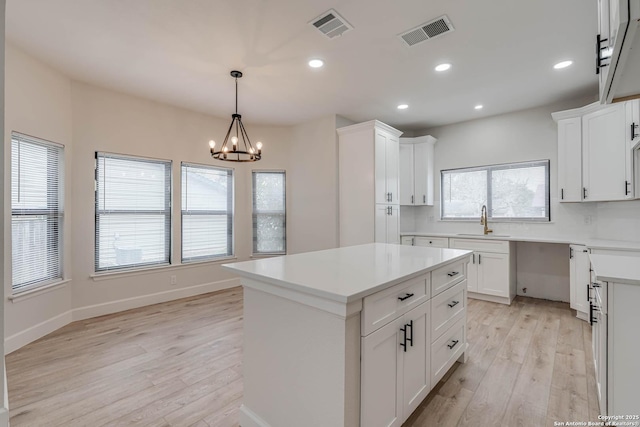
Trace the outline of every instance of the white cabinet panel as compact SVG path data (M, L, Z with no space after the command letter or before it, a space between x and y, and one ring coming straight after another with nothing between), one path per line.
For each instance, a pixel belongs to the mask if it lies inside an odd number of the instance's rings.
M361 425L366 426L394 427L402 425L402 394L397 392L402 386L401 382L403 377L401 360L402 356L401 349L399 345L403 318L399 318L362 339L361 384Z
M561 202L580 202L582 198L582 132L581 117L575 117L558 121L558 196Z
M627 152L628 147L627 143L628 131L626 125L626 115L625 104L620 103L582 116L583 142L583 200L590 201L622 200L633 197L628 194L626 183L630 182L631 178L627 176L627 166L628 158L631 154Z
M386 142L385 147L386 151L385 156L385 179L387 190L389 194L389 203L399 204L399 139L396 137L386 136Z
M477 255L478 267L478 292L480 293L502 297L509 297L509 255L496 253L479 252Z
M467 290L470 292L478 293L478 254L474 252L472 255L472 262L467 265Z
M429 303L424 303L407 313L404 317L404 327L406 332L411 340L403 351L403 407L404 411L403 420L407 418L418 406L427 395L431 389L430 354L430 330Z
M399 144L399 160L400 168L399 172L400 184L400 205L413 205L415 200L414 191L414 169L413 150L413 146L409 144Z
M413 246L414 242L414 237L412 236L402 236L401 239L401 244L404 245L408 245Z
M587 247L580 245L570 245L570 306L577 311L583 313L582 317L585 318L589 310L588 292L587 290L590 280L590 266Z
M380 204L389 203L389 197L386 180L387 179L386 162L386 145L388 137L387 135L376 130L375 137L375 146L374 159L375 165L374 169L375 177L375 203Z
M375 242L380 243L389 243L400 244L400 234L399 205L376 205L375 212Z
M418 236L417 236L416 235L414 242L414 246L434 247L441 248L449 248L448 241L449 239L445 237Z
M415 182L414 186L415 202L416 205L433 205L434 191L434 142L414 143L414 178Z

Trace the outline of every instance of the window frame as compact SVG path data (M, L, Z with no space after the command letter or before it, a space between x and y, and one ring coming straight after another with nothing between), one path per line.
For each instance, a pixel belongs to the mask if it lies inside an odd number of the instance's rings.
M256 169L251 171L251 196L252 218L252 256L256 257L269 256L278 256L287 254L287 206L286 189L287 185L286 170L280 169ZM280 211L256 212L256 200L255 195L256 181L256 174L260 173L267 173L282 174L284 179L283 182L283 203L284 211ZM261 214L280 214L281 212L283 216L283 251L279 251L261 252L257 250L257 216Z
M213 261L235 257L235 170L232 168L188 162L181 162L180 169L180 178L181 198L180 202L181 222L181 263L185 264L208 261ZM223 215L227 217L227 228L229 238L227 242L227 253L223 255L213 255L184 258L184 221L185 211L182 205L183 196L182 191L183 177L182 173L184 167L188 167L217 170L227 172L231 183L230 189L228 189L227 202L228 210ZM218 211L210 211L200 210L186 215L218 215Z
M173 207L173 161L171 160L154 158L124 154L96 151L95 154L95 172L94 177L95 181L94 204L95 211L94 220L94 275L107 274L115 272L132 271L157 267L169 266L172 264L173 224L172 205ZM161 164L165 166L165 183L168 179L168 192L165 193L164 211L145 211L131 209L127 210L109 210L101 211L99 208L99 187L98 183L99 173L98 163L101 156L108 158L124 159L125 160ZM157 214L161 213L165 218L164 223L169 224L165 234L166 239L165 246L165 260L158 262L146 262L121 266L103 268L99 268L100 241L99 237L99 216L108 214L142 215Z
M442 169L440 175L440 221L462 222L467 221L480 221L480 215L472 217L445 217L444 188L444 177L446 173L461 172L487 171L487 211L488 219L494 222L526 222L547 223L551 222L550 175L550 159L530 161L507 163L470 167L449 169ZM545 167L545 217L493 217L492 184L492 172L497 171L535 167L541 167Z
M52 238L49 232L57 226L57 234L52 245L57 253L57 274L41 278L36 281L28 281L14 286L13 279L13 257L14 253L13 246L15 242L12 235L11 242L12 272L11 285L11 294L15 295L45 287L64 280L64 222L65 188L65 145L18 132L11 131L11 146L10 157L11 161L10 174L10 192L12 192L13 180L13 143L23 143L41 146L48 150L56 150L59 157L57 176L57 204L51 201L47 190L47 209L27 209L23 208L13 209L13 196L10 196L11 222L12 231L14 218L23 218L43 216L47 216L47 240ZM55 226L51 222L52 217L56 222ZM50 180L47 176L47 189ZM55 211L52 205L58 207ZM48 176L50 171L46 170Z

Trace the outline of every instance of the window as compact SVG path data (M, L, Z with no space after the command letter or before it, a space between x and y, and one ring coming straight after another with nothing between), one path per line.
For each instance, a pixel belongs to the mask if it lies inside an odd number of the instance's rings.
M467 219L479 219L482 205L486 205L489 218L503 220L533 220L550 221L549 160L489 166L450 170L442 170L441 175L441 215L442 219L462 220Z
M233 171L229 169L183 163L181 167L182 201L182 261L187 262L229 256L233 255Z
M253 254L286 254L286 206L285 171L253 171Z
M62 279L62 260L63 196L63 146L16 133L12 133L11 156L12 260L12 291L16 293L48 284Z
M171 231L171 162L167 161L123 156L114 154L96 153L96 200L95 271L97 272L170 263Z

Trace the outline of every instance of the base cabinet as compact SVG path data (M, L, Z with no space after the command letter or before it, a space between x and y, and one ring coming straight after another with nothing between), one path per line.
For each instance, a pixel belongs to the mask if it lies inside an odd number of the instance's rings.
M368 427L387 427L401 426L420 404L441 378L466 351L466 260L439 268L424 276L407 281L365 298L362 313L361 362L361 418L360 425ZM372 326L382 324L374 319L386 319L386 323L371 332ZM407 302L415 300L417 304L407 311L412 306Z
M399 227L400 227L399 210L399 205L376 205L375 212L375 243L392 243L399 244L400 240Z
M576 311L579 318L586 320L589 312L589 303L588 290L590 282L590 266L588 250L586 246L578 245L570 245L570 307Z

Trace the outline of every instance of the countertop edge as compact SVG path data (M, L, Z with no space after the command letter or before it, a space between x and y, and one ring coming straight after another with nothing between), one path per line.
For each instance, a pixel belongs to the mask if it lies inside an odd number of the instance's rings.
M331 301L346 304L365 298L365 297L421 275L428 273L441 267L470 257L472 251L467 250L455 249L457 251L466 252L463 254L457 255L447 260L399 277L388 282L374 284L365 290L348 296L340 295L330 292L324 291L309 287L299 283L277 279L234 268L233 265L223 264L222 268L234 273L241 277L245 277L254 280L261 281L289 290L325 299Z

